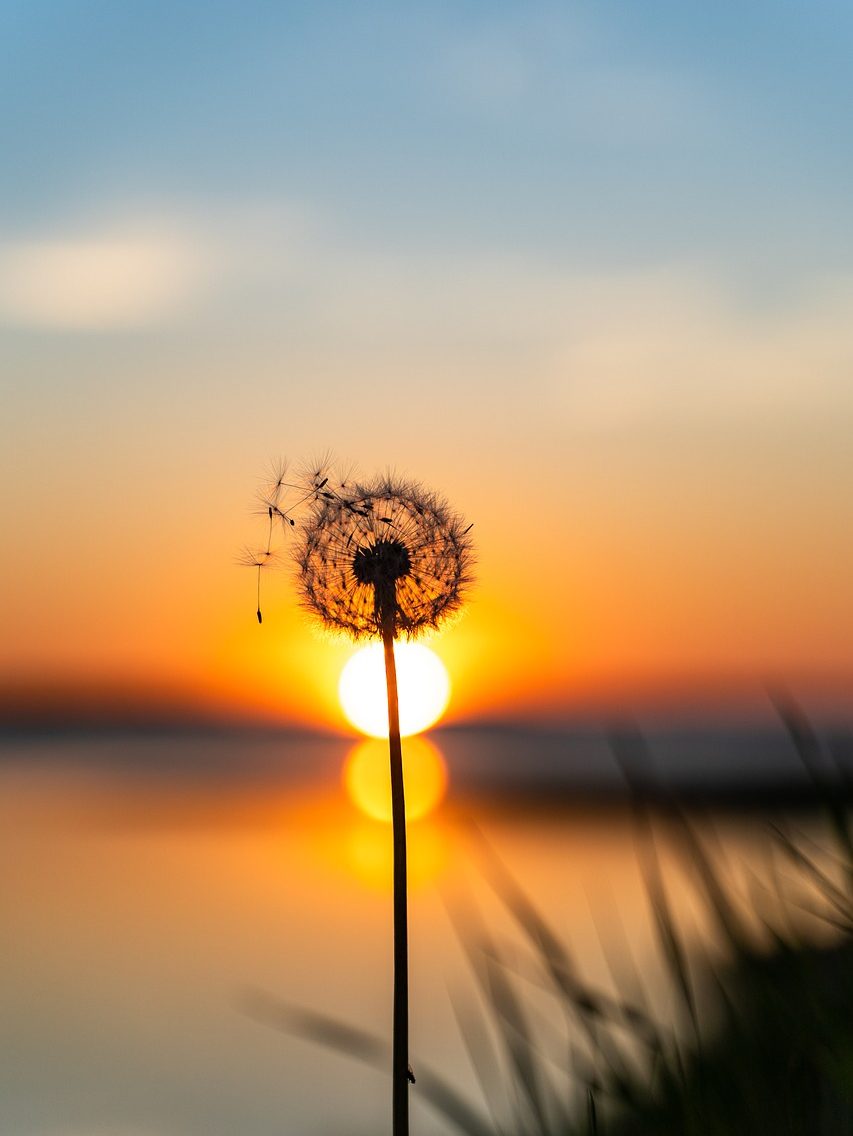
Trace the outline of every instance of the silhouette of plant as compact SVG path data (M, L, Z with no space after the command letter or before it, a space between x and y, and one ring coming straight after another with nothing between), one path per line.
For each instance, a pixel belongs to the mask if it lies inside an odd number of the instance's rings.
M820 845L773 824L770 848L786 870L757 873L746 895L715 861L707 830L664 787L654 782L644 740L635 730L620 731L611 740L629 785L637 848L667 991L652 996L628 952L621 984L611 991L585 979L567 941L558 933L480 834L475 832L479 863L521 938L508 946L488 930L470 897L454 914L481 998L457 1001L456 1013L488 1110L461 1094L440 1071L420 1068L421 1097L461 1136L668 1136L673 1133L719 1136L743 1132L789 1133L793 1136L847 1136L853 1129L853 834L848 796L839 793L839 780L815 764L817 737L800 711L789 701L779 707L794 745L818 781L824 837ZM256 1019L289 1034L308 1038L376 1068L385 1064L382 1040L327 1016L255 991L244 1006ZM660 853L663 838L673 851L709 924L711 948L689 943L677 914ZM543 995L554 1015L543 1015ZM549 1027L562 1022L561 1037Z
M267 547L260 554L249 549L242 562L258 570L258 623L262 621L260 602L260 574L274 555L271 546L274 523L297 535L294 554L303 606L329 629L357 639L378 638L383 642L388 704L393 843L394 974L392 1066L392 1129L395 1136L408 1135L408 1084L415 1079L408 1062L408 941L405 801L394 642L401 634L410 639L433 629L460 610L471 582L472 551L469 530L443 499L419 483L386 474L364 483L333 474L327 457L301 468L290 481L286 462L275 464L259 499L268 520Z
M329 627L357 639L403 634L410 638L433 629L461 607L470 578L471 556L469 530L440 498L417 483L384 476L345 492L321 489L303 530L297 554L303 603Z

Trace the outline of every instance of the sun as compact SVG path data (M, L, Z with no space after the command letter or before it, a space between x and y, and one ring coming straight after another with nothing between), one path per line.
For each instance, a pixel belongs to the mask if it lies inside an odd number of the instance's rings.
M449 701L450 683L446 667L434 652L421 643L397 642L394 646L398 680L400 723L401 735L406 736L421 732L436 722L444 712ZM358 730L372 737L388 738L388 718L383 649L382 644L376 643L358 650L344 666L339 682L339 698L346 717Z

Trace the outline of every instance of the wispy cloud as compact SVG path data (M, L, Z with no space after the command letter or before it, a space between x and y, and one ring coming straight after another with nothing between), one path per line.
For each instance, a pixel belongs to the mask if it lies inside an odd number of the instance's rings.
M470 27L464 35L455 27L436 56L434 83L471 112L504 116L516 114L552 134L569 134L605 145L631 145L658 142L696 132L699 125L707 125L710 109L707 93L693 76L680 69L625 54L624 44L613 41L613 30L593 17L576 12L524 13L521 17L506 13Z
M191 213L163 210L159 222L114 224L108 228L0 245L0 322L74 331L120 330L178 321L198 321L208 341L228 321L245 332L256 320L269 321L288 343L346 363L352 348L414 354L427 344L435 357L473 348L470 385L480 391L525 370L524 400L534 388L572 432L644 429L655 425L791 419L806 410L811 416L853 412L849 376L853 363L853 279L843 276L804 283L783 307L747 305L736 284L696 263L609 271L581 270L567 258L494 250L464 250L413 239L404 246L356 239L349 226L292 201L246 201L222 209L199 201Z
M0 244L0 321L10 325L54 329L89 331L131 328L160 322L184 311L204 289L209 256L203 245L184 234L172 232L147 232L128 227L105 232L67 235L61 234Z
M202 314L224 296L228 303L257 284L274 288L307 264L306 238L314 225L308 212L283 201L252 200L227 208L216 208L199 199L191 208L169 204L135 213L132 204L115 202L101 208L112 219L100 224L74 218L40 233L0 240L0 325L73 332L110 332L155 326Z
M681 269L589 276L576 290L565 341L553 364L553 391L575 429L604 431L679 425L771 422L802 417L853 412L849 378L853 362L853 279L825 279L784 308L762 313L746 311L717 280Z

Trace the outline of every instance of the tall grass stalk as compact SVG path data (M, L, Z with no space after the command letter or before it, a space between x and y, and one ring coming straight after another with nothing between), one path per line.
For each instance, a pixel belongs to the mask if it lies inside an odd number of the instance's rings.
M479 1010L469 998L456 1000L456 1012L488 1110L463 1098L443 1076L418 1063L419 1093L460 1136L639 1136L728 1136L735 1132L769 1132L798 1136L848 1136L853 1130L853 865L850 854L849 808L824 785L826 847L819 856L804 836L769 827L770 849L786 870L778 877L772 863L747 897L711 856L706 835L671 796L648 780L649 764L639 734L613 739L631 786L637 847L660 958L675 1003L668 1018L637 983L604 991L583 978L566 944L481 837L478 842L484 874L528 949L521 954L501 947L468 902L459 928L480 994ZM311 1038L377 1067L383 1060L382 1042L312 1013L277 1003L265 1019L293 1034ZM688 946L658 846L663 835L676 848L713 935L714 950ZM565 1025L565 1038L556 1039L541 1014L543 993Z

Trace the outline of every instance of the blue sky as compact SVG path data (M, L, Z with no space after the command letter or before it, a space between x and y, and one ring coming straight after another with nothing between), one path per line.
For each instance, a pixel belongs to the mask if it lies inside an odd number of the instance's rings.
M38 231L42 225L72 225L99 211L143 204L191 208L199 196L212 207L259 196L305 200L367 238L538 249L583 261L632 261L688 254L730 259L749 275L746 258L808 271L850 255L850 149L842 142L848 131L852 13L845 4L567 5L7 4L3 7L3 229Z

